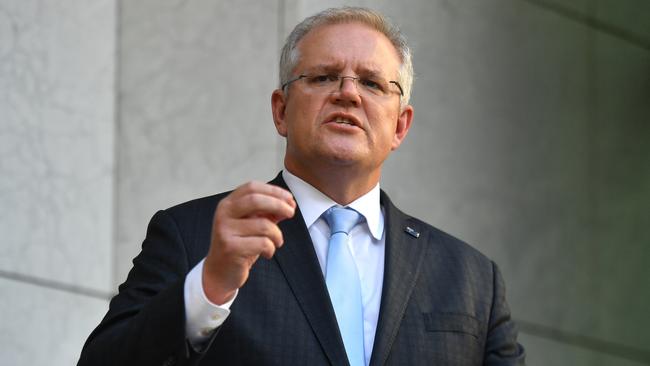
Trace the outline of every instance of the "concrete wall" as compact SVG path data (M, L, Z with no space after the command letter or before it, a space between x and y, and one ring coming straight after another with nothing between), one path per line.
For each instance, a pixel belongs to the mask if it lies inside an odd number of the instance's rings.
M278 33L278 1L240 1L236 2L204 1L182 2L168 0L151 2L122 2L120 22L120 59L119 92L117 208L116 283L121 283L131 266L130 259L137 254L149 220L155 211L193 198L231 189L249 179L268 180L280 169L281 141L276 135L271 118L270 93L277 82L275 77L279 46Z
M648 1L561 0L503 0L481 1L409 0L397 2L378 0L351 3L378 8L396 20L408 37L415 52L414 127L401 149L389 159L382 184L400 207L473 244L496 261L504 273L513 314L521 325L521 341L527 347L530 365L636 365L650 363L649 332L650 289L647 285L650 237L647 226L650 197L650 102L650 9ZM148 220L155 211L192 198L232 188L247 179L269 180L280 168L284 142L275 134L270 113L270 93L277 83L276 66L282 40L297 21L327 6L343 5L343 1L288 0L254 1L128 1L104 2L92 6L75 2L56 6L30 2L0 5L0 81L11 88L0 88L0 205L3 210L0 232L7 233L0 243L0 285L5 294L0 303L6 311L0 323L0 351L17 365L73 363L85 336L105 312L105 298L124 278L132 257L138 252ZM34 353L29 330L44 326L39 335L50 348ZM61 329L69 335L61 345Z
M84 340L105 312L108 294L112 291L114 141L115 1L75 1L60 2L0 1L0 310L0 352L3 365L71 365L75 363Z

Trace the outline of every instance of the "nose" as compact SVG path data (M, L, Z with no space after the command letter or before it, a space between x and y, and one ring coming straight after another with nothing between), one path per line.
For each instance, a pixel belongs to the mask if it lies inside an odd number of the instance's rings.
M347 80L349 80L351 84L353 84L357 90L358 92L358 84L357 86L358 77L350 76L340 76L340 84L339 89L343 89L346 83L344 82Z
M337 103L350 104L357 106L361 103L360 92L357 84L358 78L353 76L341 76L340 85L337 91L333 92L332 96Z

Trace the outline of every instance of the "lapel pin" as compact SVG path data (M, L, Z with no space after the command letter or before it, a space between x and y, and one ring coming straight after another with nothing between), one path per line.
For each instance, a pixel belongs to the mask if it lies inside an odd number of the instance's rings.
M408 226L405 228L405 232L414 237L417 238L420 236L420 233L415 230L412 228Z

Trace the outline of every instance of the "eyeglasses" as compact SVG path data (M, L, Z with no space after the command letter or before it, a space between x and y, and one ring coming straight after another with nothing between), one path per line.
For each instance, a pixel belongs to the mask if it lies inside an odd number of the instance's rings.
M367 77L344 76L329 74L317 74L313 75L303 74L295 78L286 82L282 86L283 91L289 85L297 81L302 81L309 90L317 93L328 94L334 93L342 88L344 80L348 79L352 81L357 89L360 93L372 96L385 97L397 92L401 96L403 96L403 90L400 84L396 81L389 81L377 76Z

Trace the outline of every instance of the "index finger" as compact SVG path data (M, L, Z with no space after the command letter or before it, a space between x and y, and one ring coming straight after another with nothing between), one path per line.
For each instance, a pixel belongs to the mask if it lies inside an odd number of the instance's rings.
M234 198L243 197L241 196L252 194L261 194L266 195L280 199L295 207L295 202L291 193L291 192L278 186L262 182L256 181L251 181L242 185L235 189L231 194Z

